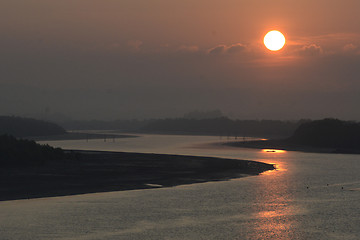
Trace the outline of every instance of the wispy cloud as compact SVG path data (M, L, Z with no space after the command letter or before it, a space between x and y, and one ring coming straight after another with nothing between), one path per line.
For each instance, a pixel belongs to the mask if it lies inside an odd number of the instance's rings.
M141 47L143 44L144 43L140 40L129 40L127 44L128 44L128 45L132 50L139 51Z
M351 43L350 44L346 44L343 48L343 50L347 52L357 50L358 48L359 47Z
M220 45L216 46L212 48L211 47L208 51L209 54L220 54L225 52L226 46L224 45Z
M209 49L207 52L210 54L227 54L225 53L232 54L239 53L245 51L247 47L244 45L240 43L236 43L236 44L227 45L221 44Z
M298 50L298 52L300 55L309 56L317 56L323 53L324 52L321 46L320 46L316 44L309 44L311 45L306 45L302 47Z
M230 46L226 49L227 53L237 53L242 52L246 50L246 46L240 43L236 43L238 44L234 44Z

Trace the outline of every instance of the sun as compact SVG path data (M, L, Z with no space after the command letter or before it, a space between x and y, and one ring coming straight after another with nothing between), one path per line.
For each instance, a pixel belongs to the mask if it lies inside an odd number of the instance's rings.
M286 41L284 36L281 32L276 30L272 30L267 33L264 38L264 44L266 47L268 49L272 51L277 51L283 48L285 44Z

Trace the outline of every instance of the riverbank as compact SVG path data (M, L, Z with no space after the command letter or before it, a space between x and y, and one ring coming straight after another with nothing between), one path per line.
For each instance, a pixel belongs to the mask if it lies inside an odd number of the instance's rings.
M33 167L1 168L0 195L0 200L10 200L70 195L79 194L100 192L155 188L162 187L169 187L186 184L199 183L211 181L222 181L250 175L256 175L268 170L275 170L273 165L253 161L230 159L176 155L117 152L85 151L71 151L72 159L48 163L43 166Z
M360 150L356 149L351 149L329 148L324 148L314 147L296 144L290 143L289 141L283 140L261 140L257 141L233 142L222 143L223 145L235 147L251 148L262 149L274 149L290 151L297 151L315 153L332 153L353 154L360 154Z

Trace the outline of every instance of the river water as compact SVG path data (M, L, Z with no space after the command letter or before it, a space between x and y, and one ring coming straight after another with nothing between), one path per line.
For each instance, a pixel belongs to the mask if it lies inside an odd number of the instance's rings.
M295 239L360 239L360 155L323 154L282 151L271 152L254 149L246 149L209 145L210 142L229 141L225 138L193 136L143 135L137 138L57 141L46 142L51 145L68 149L102 150L164 153L222 157L254 160L276 164L277 170L264 173L260 175L219 182L213 182L147 190L139 190L37 199L0 202L0 239L60 239L64 240L77 239L148 239L165 240L192 239L196 240L223 239L282 239L286 240Z

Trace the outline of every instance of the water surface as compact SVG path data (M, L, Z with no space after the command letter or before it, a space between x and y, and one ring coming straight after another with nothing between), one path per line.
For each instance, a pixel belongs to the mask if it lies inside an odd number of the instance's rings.
M0 231L1 239L154 239L309 239L360 239L360 163L359 155L321 154L294 152L268 152L255 149L241 149L226 147L216 147L205 143L228 140L215 137L146 135L140 138L118 139L96 140L58 141L48 142L54 146L77 149L146 152L228 157L255 160L276 164L279 169L261 175L221 182L214 182L181 186L170 188L116 192L27 200L0 202Z

